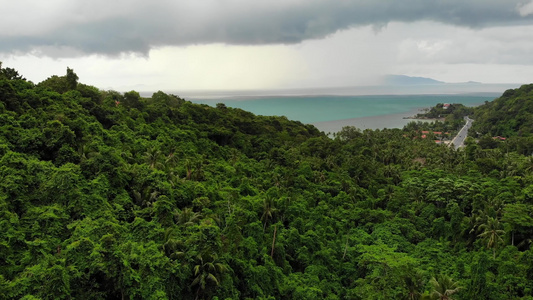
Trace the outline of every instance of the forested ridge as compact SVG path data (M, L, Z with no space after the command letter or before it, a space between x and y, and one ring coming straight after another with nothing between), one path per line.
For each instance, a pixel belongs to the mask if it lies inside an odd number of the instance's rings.
M12 299L533 299L533 159L528 148L529 120L506 117L517 106L532 107L531 85L505 92L503 96L474 110L476 132L460 150L436 144L431 138L421 138L421 130L456 129L457 122L431 124L411 123L403 129L364 130L348 127L330 138L313 127L281 117L261 116L220 104L215 107L193 103L160 91L145 99L135 92L104 91L78 82L78 76L69 68L65 76L53 76L38 84L28 81L11 68L0 68L0 298ZM500 121L488 124L511 130L499 132L484 124L494 108L502 114ZM491 134L510 135L506 141L486 139Z
M533 84L528 84L516 89L506 90L501 97L476 108L474 116L475 121L472 128L474 134L481 138L481 143L486 147L494 148L499 145L490 142L490 138L499 136L511 140L507 143L512 150L530 156L533 152Z

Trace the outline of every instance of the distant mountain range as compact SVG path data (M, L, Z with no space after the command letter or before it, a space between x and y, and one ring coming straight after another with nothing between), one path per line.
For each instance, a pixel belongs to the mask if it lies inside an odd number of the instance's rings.
M425 77L415 77L404 75L386 75L381 77L379 82L377 82L373 85L359 85L355 84L350 86L316 87L280 89L252 90L190 90L170 91L171 93L188 98L208 99L244 97L257 96L300 96L323 95L404 95L431 94L477 94L488 95L498 97L504 90L517 88L522 84L516 83L509 83L489 84L473 81L449 83ZM140 93L145 97L152 95L154 91L146 91Z
M383 80L383 84L386 85L426 85L445 84L445 82L440 81L429 78L421 77L414 77L403 75L386 75Z
M387 75L383 77L382 85L394 86L413 85L434 85L451 84L446 82L436 80L431 78L421 77L413 77L405 75ZM461 83L452 83L455 84L481 84L483 83L472 81Z

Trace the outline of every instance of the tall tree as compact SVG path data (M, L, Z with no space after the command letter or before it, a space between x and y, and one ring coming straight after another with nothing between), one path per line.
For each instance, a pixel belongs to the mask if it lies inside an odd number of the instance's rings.
M263 213L261 217L261 219L264 223L263 230L264 232L266 230L266 226L269 220L271 220L276 212L277 212L277 208L275 206L275 202L273 197L267 194L263 200Z
M487 248L492 248L493 252L493 257L496 258L496 249L500 243L505 243L501 236L505 235L505 231L502 228L498 218L488 217L487 222L479 226L479 229L483 232L478 235L486 244Z
M205 252L198 255L197 258L197 263L194 267L194 275L195 277L191 285L191 287L197 286L196 299L198 299L203 296L204 297L209 297L210 293L220 284L222 273L226 272L227 266L219 261L216 253L209 253Z
M68 90L75 90L77 87L79 78L76 73L74 73L73 69L71 69L68 67L67 66L66 81Z

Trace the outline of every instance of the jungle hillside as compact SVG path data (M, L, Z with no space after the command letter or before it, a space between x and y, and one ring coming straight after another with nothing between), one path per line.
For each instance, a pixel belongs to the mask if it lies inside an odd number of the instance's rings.
M123 93L82 84L73 69L35 84L14 70L0 65L0 299L488 299L533 299L533 84L506 91L499 98L475 108L458 107L445 121L432 123L411 123L402 129L363 130L348 126L330 138L313 126L275 116L260 116L219 103L216 107L194 104L175 95L159 91L147 98L134 91ZM457 150L435 142L434 136L421 137L421 131L455 131L461 127L465 113L475 120L465 146Z

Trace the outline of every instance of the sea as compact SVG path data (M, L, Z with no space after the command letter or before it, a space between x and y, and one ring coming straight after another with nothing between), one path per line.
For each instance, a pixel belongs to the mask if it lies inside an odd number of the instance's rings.
M214 106L218 103L223 103L228 107L239 108L253 113L257 115L274 116L284 116L291 120L296 120L306 124L311 124L326 133L332 133L340 131L344 126L352 126L362 129L402 128L407 124L415 120L409 118L440 103L460 103L466 106L477 106L494 99L501 94L487 93L480 94L444 94L422 95L364 95L348 96L344 95L318 96L262 96L196 97L186 99L192 102Z

